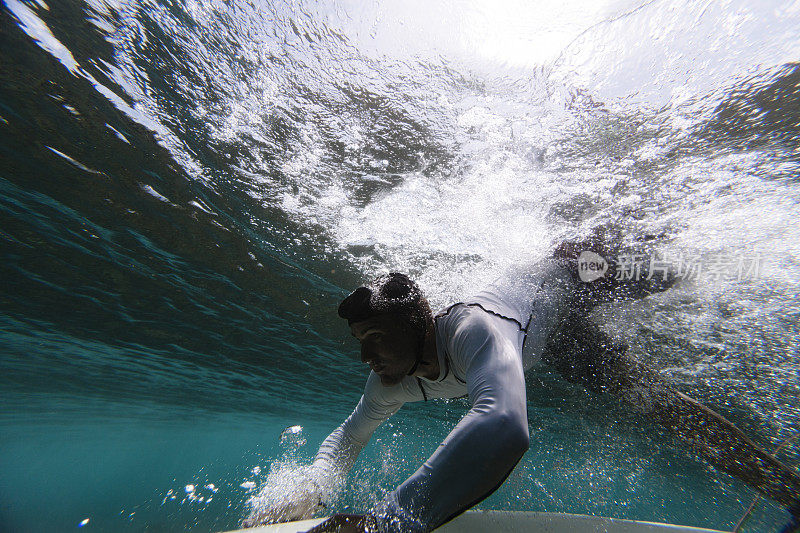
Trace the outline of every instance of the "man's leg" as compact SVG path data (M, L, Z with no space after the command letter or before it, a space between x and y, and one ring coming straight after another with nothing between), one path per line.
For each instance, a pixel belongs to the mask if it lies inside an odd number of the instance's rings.
M627 345L612 340L580 311L571 314L562 326L549 340L543 356L544 362L554 366L567 381L580 383L593 392L607 392L618 396L626 403L672 431L689 442L715 467L741 479L765 495L789 507L794 515L800 514L800 475L760 448L732 423L717 413L669 385L659 374L627 355Z
M623 245L623 235L619 229L615 229L611 226L597 226L588 238L580 241L564 241L554 250L553 255L573 275L578 287L571 303L573 307L580 307L587 311L600 304L615 301L635 300L667 290L678 281L675 269L660 263L651 263L651 259L657 259L653 246L658 236L643 235L634 240L635 244ZM592 252L601 257L607 266L607 271L600 278L584 282L579 273L579 260L584 252ZM651 265L658 265L657 270L650 272Z

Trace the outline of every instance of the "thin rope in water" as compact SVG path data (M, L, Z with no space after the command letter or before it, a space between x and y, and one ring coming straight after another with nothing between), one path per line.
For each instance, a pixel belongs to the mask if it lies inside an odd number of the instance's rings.
M742 527L748 518L749 518L758 502L762 499L760 494L756 496L749 508L739 521L735 527L732 533L739 533ZM778 454L781 450L793 441L800 437L800 435L795 435L784 440L775 450L772 455L774 456Z

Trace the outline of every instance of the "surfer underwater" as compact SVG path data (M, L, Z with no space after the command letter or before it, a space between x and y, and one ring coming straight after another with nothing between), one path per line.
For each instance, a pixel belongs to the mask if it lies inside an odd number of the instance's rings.
M579 278L577 263L579 252L590 250L602 257L609 255L602 230L587 241L561 244L551 257L503 278L487 289L434 315L417 285L404 274L393 273L381 276L347 296L337 310L361 345L361 360L371 367L364 393L351 415L325 439L305 477L276 499L277 487L266 486L251 502L253 509L243 526L309 518L322 508L337 480L343 479L377 427L408 402L468 396L471 408L422 466L365 515L336 515L310 531L424 532L433 530L483 500L499 488L530 446L524 372L540 360L555 368L567 381L580 383L592 392L613 394L630 407L691 443L700 455L719 470L734 475L762 493L788 507L794 519L785 531L796 530L800 513L800 475L763 450L724 417L674 388L665 378L628 354L627 345L611 338L589 319L589 310L602 303L642 298L668 289L677 280L670 269L635 280L615 279L613 263L608 275L586 283Z

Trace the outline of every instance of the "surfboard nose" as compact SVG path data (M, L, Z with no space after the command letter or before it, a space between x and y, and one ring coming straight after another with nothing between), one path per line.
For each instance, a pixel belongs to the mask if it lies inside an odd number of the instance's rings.
M468 511L436 529L436 533L483 533L489 531L496 533L516 533L522 531L546 531L550 533L596 532L615 533L723 533L716 530L670 524L562 513L511 511L490 511ZM226 533L297 533L304 532L324 521L325 518L263 526Z

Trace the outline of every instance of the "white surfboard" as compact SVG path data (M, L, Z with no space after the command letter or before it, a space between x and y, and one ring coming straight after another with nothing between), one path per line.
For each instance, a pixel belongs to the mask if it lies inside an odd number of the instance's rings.
M560 513L505 511L468 511L434 531L441 533L483 533L488 532L501 533L538 532L545 533L576 533L580 532L607 533L722 533L715 530L668 524ZM324 521L324 518L261 526L227 533L296 533L303 532Z

